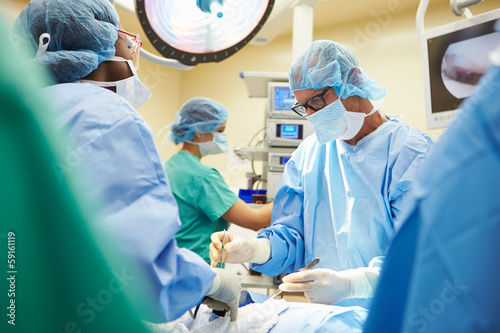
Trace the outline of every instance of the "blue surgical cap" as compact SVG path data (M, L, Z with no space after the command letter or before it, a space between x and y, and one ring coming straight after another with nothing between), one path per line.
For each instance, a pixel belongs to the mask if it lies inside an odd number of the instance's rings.
M14 24L13 33L13 40L24 45L27 50L32 52L31 56L40 64L46 66L58 83L66 83L85 77L97 68L99 64L115 55L114 45L118 38L118 30L119 18L115 9L109 0L32 0L21 13ZM38 54L40 35L47 33L51 36L46 52Z
M374 100L381 99L385 94L385 89L380 87L377 81L369 77L363 73L355 56L346 48L342 45L333 41L319 40L312 43L300 52L291 65L289 72L289 77L290 87L292 91L306 89L314 89L319 90L328 86L333 87L337 95L339 95L344 79L348 77L346 86L344 92L340 98L344 99L350 96L357 96Z
M176 144L187 141L189 141L193 138L195 133L210 133L218 129L222 123L226 121L228 117L228 112L225 107L211 99L200 97L195 97L186 102L177 113L175 117L175 122L170 124L170 139Z

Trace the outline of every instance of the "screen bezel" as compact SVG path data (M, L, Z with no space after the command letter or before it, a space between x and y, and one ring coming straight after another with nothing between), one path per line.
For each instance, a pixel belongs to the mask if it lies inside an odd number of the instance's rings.
M280 139L293 140L302 140L303 136L303 125L301 124L278 123L277 123L276 126L276 137ZM297 128L297 137L286 137L282 136L282 127L285 126L296 126Z
M472 18L463 20L445 25L425 32L421 34L420 39L422 52L423 64L424 84L425 102L426 124L428 129L443 128L449 126L460 110L458 107L456 109L443 111L437 111L433 112L432 105L432 97L431 76L429 64L429 51L428 44L429 40L437 38L444 35L453 33L475 26L500 19L500 8L492 11L472 17ZM458 104L464 99L457 99ZM479 33L476 37L483 36ZM462 41L460 39L454 42Z
M268 113L270 118L281 118L298 119L302 118L290 109L285 110L277 109L275 105L276 91L277 88L290 88L288 82L268 82Z

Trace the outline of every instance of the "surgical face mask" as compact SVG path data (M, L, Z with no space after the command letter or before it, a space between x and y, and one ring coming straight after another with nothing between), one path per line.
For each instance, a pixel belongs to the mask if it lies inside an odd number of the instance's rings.
M121 80L112 82L108 82L88 80L77 80L77 82L87 82L97 86L104 87L116 87L116 93L125 99L132 107L137 108L145 102L151 97L151 93L138 78L135 68L133 64L132 60L127 60L121 57L115 57L108 59L108 61L124 61L128 63L130 69L133 74L131 77Z
M337 139L344 140L349 140L358 134L364 123L364 119L369 116L378 111L380 104L377 104L368 114L356 112L345 111L342 117L341 122L339 133L340 133Z
M196 142L188 141L188 143L195 144L199 146L201 157L211 154L217 154L227 152L227 138L226 133L213 132L213 140L208 142Z
M372 114L378 110L379 104L378 104L367 114L356 112L351 112L346 110L340 98L337 99L337 100L306 118L312 123L319 143L324 144L338 139L345 140L350 140L359 132L364 122L364 118ZM339 96L342 96L347 80L347 75L343 83Z
M320 144L324 144L340 137L341 131L342 117L346 111L344 107L339 98L335 101L309 116L307 118L313 125L317 138L317 139Z

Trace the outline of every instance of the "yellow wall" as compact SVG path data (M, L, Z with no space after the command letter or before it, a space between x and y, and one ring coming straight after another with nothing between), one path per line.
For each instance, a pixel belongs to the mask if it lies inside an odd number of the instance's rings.
M314 30L314 39L331 39L344 44L352 49L366 73L380 82L387 92L383 109L387 114L402 115L404 123L425 131L436 141L443 130L427 130L425 124L424 95L421 52L415 24L416 8L405 8L405 1L399 2L396 7L392 0L392 7L386 9L390 15L382 17L384 26L372 15L363 20L324 27ZM265 98L249 98L243 81L239 76L240 71L287 71L292 60L292 34L280 36L265 46L248 45L231 57L219 63L201 64L188 71L178 71L180 77L163 85L168 90L154 91L154 100L163 100L154 104L165 106L155 111L144 108L143 115L155 130L173 120L176 110L188 99L197 96L203 96L213 98L227 107L230 113L227 129L229 146L246 146L254 134L264 126L264 116ZM245 171L231 171L228 165L229 154L203 157L203 163L217 168L221 173L230 187L245 187ZM430 5L426 17L426 29L449 23L458 20L451 12L447 3ZM474 10L475 14L498 8L498 1L487 1ZM161 151L162 159L166 159L180 148L171 143ZM173 89L179 93L177 108L173 99L165 101L164 94L173 95L169 89ZM363 32L371 37L362 39Z
M234 55L219 63L200 64L187 72L157 65L141 59L141 66L138 73L141 79L153 93L153 97L144 105L138 108L157 136L160 129L174 120L174 115L183 103L192 97L201 96L212 98L228 108L230 115L228 121L227 131L229 146L246 146L254 135L264 127L264 111L266 100L262 98L249 98L243 80L238 76L241 71L260 71L287 72L292 59L292 34L285 34L277 38L265 46L248 45ZM426 130L425 123L424 98L421 52L415 25L416 8L412 0L388 0L384 15L367 12L367 17L362 20L323 27L314 30L314 39L329 39L337 41L351 48L366 73L380 82L387 92L383 109L387 114L402 115L405 123L425 131L434 139L438 138L443 130ZM246 187L245 171L232 171L228 166L229 154L203 157L203 163L217 168L221 173L230 187ZM449 1L431 1L425 22L427 29L452 22L457 20L449 8ZM130 31L142 31L134 16L119 10L124 28ZM474 14L485 12L499 7L499 0L489 0L471 8ZM159 152L164 161L174 154L180 147L170 143ZM146 40L144 48L154 51ZM164 137L157 137L158 148ZM261 166L257 166L258 173Z

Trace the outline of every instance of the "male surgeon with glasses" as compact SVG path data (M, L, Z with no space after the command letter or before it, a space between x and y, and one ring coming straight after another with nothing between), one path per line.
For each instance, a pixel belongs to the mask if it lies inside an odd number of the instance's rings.
M274 201L271 226L259 231L257 239L243 240L227 232L223 255L224 262L250 262L252 269L270 276L294 272L318 256L321 262L313 269L284 276L280 289L284 291L303 292L310 302L328 304L368 306L379 277L379 269L393 237L400 226L406 195L414 179L418 167L432 143L431 139L424 133L384 114L379 108L380 103L371 104L385 95L385 89L362 71L356 58L347 48L333 41L319 40L306 47L294 60L289 71L289 83L297 102L291 110L308 119L313 125L316 133L303 141L287 164ZM221 233L213 233L210 257L215 261L221 250Z

